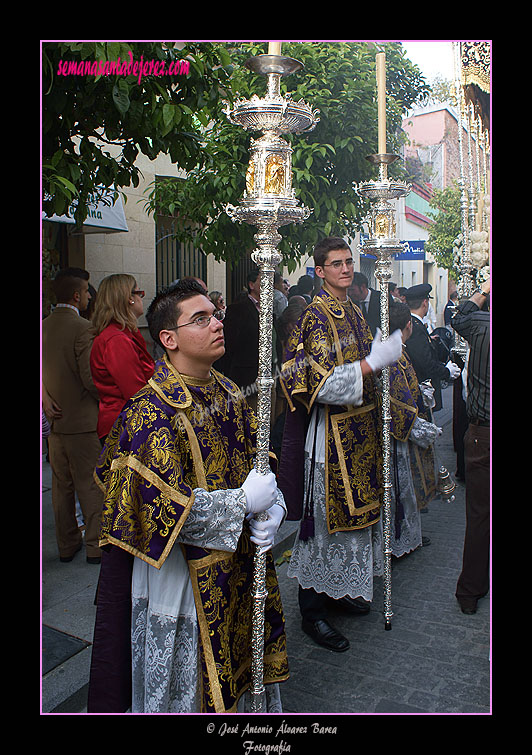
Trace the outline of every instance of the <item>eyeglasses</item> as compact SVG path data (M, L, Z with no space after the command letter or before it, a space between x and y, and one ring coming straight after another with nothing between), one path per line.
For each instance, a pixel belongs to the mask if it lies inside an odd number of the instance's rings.
M222 321L225 316L225 310L217 310L211 316L202 315L198 317L192 321L179 326L175 326L168 329L177 329L191 325L195 325L200 328L206 328L210 322L213 317L218 321Z
M144 298L145 294L145 291L141 290L133 290L132 293L132 295L137 295L141 297L139 298Z
M329 266L333 267L335 270L339 270L344 264L349 268L354 266L354 261L351 257L350 259L344 260L340 260L329 263L322 265L322 267Z

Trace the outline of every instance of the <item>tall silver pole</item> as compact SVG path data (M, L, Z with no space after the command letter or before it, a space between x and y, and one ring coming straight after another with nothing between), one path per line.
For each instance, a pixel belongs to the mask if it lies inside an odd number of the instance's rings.
M396 239L396 209L388 201L406 196L410 190L410 186L403 182L389 179L387 175L388 165L397 160L399 156L386 152L386 83L385 78L386 68L384 51L378 51L376 57L377 95L378 109L378 153L366 158L379 167L379 180L360 183L356 188L358 195L373 201L369 221L369 238L361 245L365 252L377 257L377 261L375 274L380 284L380 311L382 339L386 340L389 336L389 301L388 284L392 275L392 254L404 252L404 245ZM391 491L392 487L391 460L391 438L390 429L391 423L390 400L390 367L385 367L382 371L382 425L383 447L383 506L384 608L385 630L391 630L392 607L391 600Z
M301 100L295 104L288 96L282 97L280 93L280 76L292 73L302 68L302 64L294 59L277 54L258 55L245 62L248 69L267 76L267 94L262 100L255 95L249 100L238 100L232 109L226 108L226 114L231 122L248 130L263 132L262 137L251 140L251 154L246 176L246 193L237 206L227 205L226 212L235 222L247 222L259 228L254 237L257 246L250 256L260 269L259 357L258 388L258 426L256 470L264 475L269 469L269 455L271 412L271 394L274 381L272 374L273 287L274 274L283 257L276 248L281 238L277 228L290 223L301 223L310 216L311 209L299 205L292 188L291 147L279 134L286 133L299 133L313 129L319 119L315 110ZM267 594L266 583L266 556L256 549L254 563L252 633L252 666L251 699L252 712L264 712L264 607Z
M388 284L392 275L392 254L404 252L404 245L396 237L395 207L388 200L406 196L410 190L410 186L402 181L391 180L387 176L387 166L399 157L389 153L370 155L367 159L379 166L379 180L361 183L356 188L358 195L374 201L370 211L369 224L369 237L361 246L364 252L377 257L375 274L380 284L380 310L382 339L386 340L389 336L389 303ZM391 463L391 440L390 427L391 423L390 400L390 367L385 367L382 371L382 416L383 452L383 504L384 606L385 630L391 630L392 607L391 598L391 497L392 484Z

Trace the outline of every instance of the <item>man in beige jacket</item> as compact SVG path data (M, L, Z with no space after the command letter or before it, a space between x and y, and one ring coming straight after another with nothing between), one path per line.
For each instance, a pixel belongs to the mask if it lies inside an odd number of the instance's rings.
M98 414L98 394L92 380L89 360L92 340L89 321L79 315L88 307L90 298L87 272L77 268L66 268L58 273L54 281L57 306L42 322L42 374L44 407L51 424L51 432L48 438L49 458L52 471L52 499L59 556L62 562L69 562L82 547L83 539L76 519L75 500L77 493L85 524L85 540L87 563L100 564L101 551L98 546L100 519L103 501L102 493L92 477L101 448L96 430Z

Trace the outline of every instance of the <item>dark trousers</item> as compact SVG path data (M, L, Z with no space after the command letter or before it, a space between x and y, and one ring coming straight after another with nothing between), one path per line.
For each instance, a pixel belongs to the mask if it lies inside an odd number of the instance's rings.
M490 512L490 428L470 423L464 437L464 451L466 486L466 528L464 544L462 571L457 583L456 596L461 605L476 605L476 601L487 593L489 589Z
M327 597L325 593L317 593L313 588L303 589L300 585L298 593L298 597L300 612L303 619L314 622L320 620L325 620L327 617L326 603Z

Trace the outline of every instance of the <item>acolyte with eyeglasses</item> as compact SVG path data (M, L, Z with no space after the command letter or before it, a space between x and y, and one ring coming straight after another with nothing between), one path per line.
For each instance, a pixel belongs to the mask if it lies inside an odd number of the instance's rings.
M336 270L341 269L344 264L349 268L354 267L354 260L351 258L344 260L338 260L331 263L327 263L322 265L322 267L331 267Z
M196 325L201 328L207 327L213 317L219 321L223 321L225 314L225 310L217 310L211 315L202 315L196 318L192 321L188 323L170 328L167 329L171 330L176 329L190 325Z

